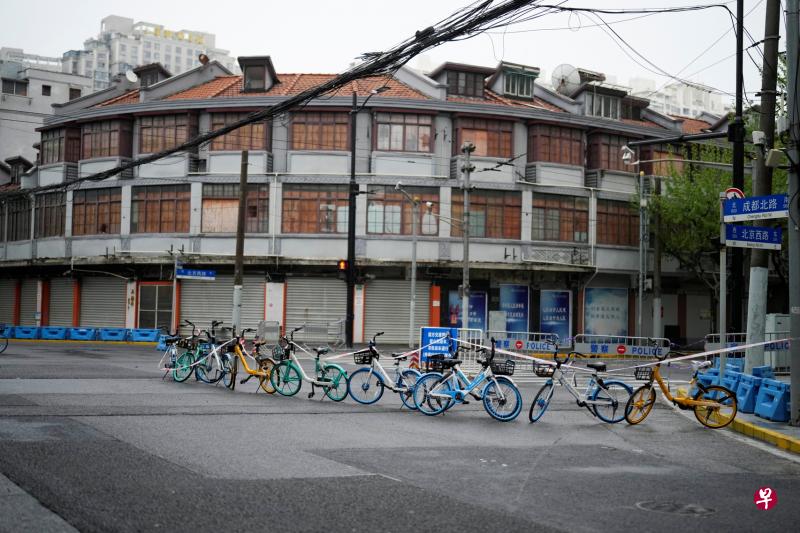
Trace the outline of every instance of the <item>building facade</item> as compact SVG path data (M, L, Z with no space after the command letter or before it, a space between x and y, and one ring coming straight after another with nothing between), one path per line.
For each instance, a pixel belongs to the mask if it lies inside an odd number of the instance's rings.
M91 92L91 80L85 77L32 67L20 62L0 60L0 78L2 78L2 87L0 95L0 160L20 156L31 162L36 162L37 152L33 145L39 142L40 136L35 129L42 125L44 117L52 115L52 105L66 102ZM8 182L0 179L0 185Z
M93 80L93 88L97 90L108 88L114 76L147 64L159 63L172 74L180 74L199 65L199 54L204 54L232 71L236 68L236 59L230 56L228 51L216 48L216 38L214 34L190 30L169 30L162 25L146 22L135 22L130 18L112 15L102 19L100 32L96 38L86 39L83 50L72 50L62 54L61 71L86 76Z
M20 63L27 67L42 70L46 70L56 72L61 72L61 58L43 56L36 54L25 53L23 49L7 47L0 47L0 61Z
M415 326L461 324L460 298L464 224L462 143L473 142L469 219L471 293L468 326L485 330L536 331L557 326L561 334L656 335L665 333L676 339L699 338L711 331L709 295L668 261L664 261L664 332L652 332L648 300L642 331L636 331L636 295L640 234L638 212L631 207L639 176L621 158L621 147L633 139L667 138L685 130L684 121L651 111L647 101L589 81L568 97L540 87L537 68L505 63L493 68L447 63L426 75L402 68L392 77L367 78L274 119L251 124L188 152L177 153L107 180L75 183L68 190L8 198L3 205L0 256L0 322L36 325L131 327L175 326L186 318L205 327L213 319L230 320L241 150L249 150L243 316L245 327L266 319L291 327L306 323L335 329L345 317L346 286L336 267L347 255L351 94L357 93L360 108L355 115L356 221L357 286L354 301L356 342L385 330L385 341L404 342L408 339L412 245L416 239L418 260ZM59 107L41 130L39 165L21 187L64 183L176 145L334 78L332 74L277 74L269 57L240 58L241 76L215 61L144 87L125 82ZM172 278L175 267L216 271L215 281ZM422 204L415 224L411 204L396 187L398 183ZM657 160L668 151L663 145L641 154ZM661 172L659 165L641 165L646 174Z
M726 114L732 107L723 102L722 95L714 89L700 84L687 84L676 82L670 83L662 87L657 87L656 81L645 78L632 78L629 84L632 89L632 94L649 100L651 109L660 113L686 117L695 117L705 114L713 115L720 117Z

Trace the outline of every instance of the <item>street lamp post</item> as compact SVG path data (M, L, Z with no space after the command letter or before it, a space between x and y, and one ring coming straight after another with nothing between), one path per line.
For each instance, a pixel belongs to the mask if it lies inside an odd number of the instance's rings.
M416 302L417 253L418 232L417 227L419 216L419 200L414 198L405 191L402 187L402 183L397 182L395 189L401 192L409 201L412 207L412 248L411 271L411 289L409 309L409 331L408 344L409 348L413 348L415 335L414 334L415 326L414 322Z
M462 169L464 174L463 189L463 253L462 308L462 328L468 329L469 325L469 248L469 210L470 176L474 168L471 163L471 154L475 149L475 145L469 141L465 141L460 149L465 155L465 160Z
M371 97L389 89L386 85L372 90L363 103L359 107L357 92L353 90L349 124L350 130L350 173L348 203L348 225L346 282L347 282L346 297L345 336L346 346L350 349L353 345L354 299L356 275L355 235L356 223L356 198L358 194L358 185L356 181L356 131L357 115L360 110L364 108Z

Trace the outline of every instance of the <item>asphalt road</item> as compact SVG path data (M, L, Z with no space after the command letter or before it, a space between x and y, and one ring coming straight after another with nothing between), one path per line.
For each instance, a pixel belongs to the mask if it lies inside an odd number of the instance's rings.
M13 342L0 357L0 531L336 531L692 531L789 531L800 522L800 464L745 442L728 431L712 431L660 404L642 426L605 425L577 406L564 390L556 390L555 403L541 421L529 425L526 412L539 383L523 383L524 411L516 421L503 424L490 419L478 402L454 408L443 416L427 417L400 408L399 398L388 391L375 406L306 398L307 386L293 399L266 395L250 382L233 392L193 381L180 384L160 377L157 352L141 347ZM774 489L779 502L770 512L757 509L752 499L755 490L766 485Z

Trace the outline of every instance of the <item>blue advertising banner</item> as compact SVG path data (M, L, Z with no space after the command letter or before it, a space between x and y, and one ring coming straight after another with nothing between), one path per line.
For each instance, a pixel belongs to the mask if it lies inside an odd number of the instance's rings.
M488 298L486 292L470 292L469 303L469 329L479 329L486 332L487 320ZM450 291L448 299L449 303L448 311L449 325L455 328L462 328L462 302L458 295L458 291Z
M451 341L441 340L449 335L454 339L458 339L458 330L455 328L439 327L423 327L421 335L421 342L420 346L423 347L420 354L420 361L425 362L430 355L437 354L442 354L449 355L450 351L450 343L455 341Z
M571 291L546 290L542 290L540 300L540 322L539 331L545 333L550 333L557 334L559 338L562 342L571 336Z
M724 200L723 209L723 217L725 223L730 222L761 219L784 218L788 217L788 212L789 206L788 195L783 194L779 195L773 195L738 199L738 198Z
M593 335L627 336L628 330L628 290L613 288L585 288L584 317L584 334Z
M529 287L525 285L510 285L502 284L500 287L500 310L506 312L506 330L510 332L528 332L529 303Z

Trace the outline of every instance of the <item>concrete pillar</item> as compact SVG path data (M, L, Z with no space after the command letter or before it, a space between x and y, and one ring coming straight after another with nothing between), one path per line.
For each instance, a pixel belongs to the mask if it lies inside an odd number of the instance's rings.
M521 205L521 234L520 232L521 241L525 242L532 240L532 203L533 195L532 190L522 190Z
M121 204L120 211L121 215L120 222L120 235L131 235L132 195L132 186L123 186L121 189Z
M190 226L189 230L190 234L195 235L201 233L202 213L202 191L203 183L191 183L190 190Z

